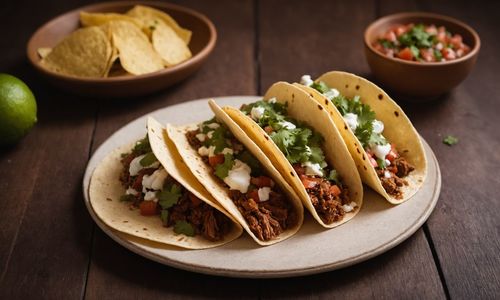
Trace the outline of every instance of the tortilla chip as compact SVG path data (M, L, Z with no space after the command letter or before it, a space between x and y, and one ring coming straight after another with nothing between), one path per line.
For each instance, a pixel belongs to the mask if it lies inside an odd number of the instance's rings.
M158 24L152 32L152 42L153 46L156 51L162 58L166 66L168 67L176 65L188 59L192 56L191 51L181 38L177 35L171 27L159 20Z
M42 48L38 48L37 51L38 54L42 59L46 57L52 50L52 48L48 47L40 47Z
M145 34L136 26L133 23L125 21L110 21L108 24L112 37L112 41L118 52L120 62L124 69L128 72L135 75L139 75L154 72L163 69L163 62L160 56L156 53Z
M114 13L89 13L81 10L80 15L80 21L83 27L94 26L99 26L104 24L110 21L127 21L132 23L138 27L138 28L142 28L144 26L141 20L133 17L122 14Z
M41 64L50 70L60 73L74 76L85 77L103 77L107 71L109 61L112 54L112 49L111 44L107 37L106 33L100 28L95 25L90 27L82 28L77 30L65 38L53 48L51 52L43 59L41 60Z
M151 20L162 20L166 24L172 28L175 32L184 42L187 46L189 43L191 38L192 32L179 26L179 25L171 16L164 12L160 10L145 6L137 5L126 13L129 16L137 18L141 20L146 25L142 29L150 36L152 35L150 26L154 26L154 24L151 24Z

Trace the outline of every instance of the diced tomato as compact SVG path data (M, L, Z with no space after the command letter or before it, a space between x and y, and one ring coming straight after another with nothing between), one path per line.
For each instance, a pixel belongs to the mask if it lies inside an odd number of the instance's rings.
M401 25L397 26L394 30L395 35L398 37L405 33L413 27L413 24L408 24L410 25Z
M410 49L410 48L407 47L403 49L396 55L400 58L406 60L413 60L413 55Z
M247 193L247 198L252 199L255 201L260 201L259 198L258 194L258 190L256 189L253 190Z
M209 158L209 162L210 166L214 167L219 164L222 164L224 161L224 154L216 154L218 155L210 156Z
M389 31L382 37L385 39L391 42L395 42L397 39L396 35L394 31Z
M201 205L201 200L193 194L194 193L189 192L189 197L191 201L192 202L194 207L197 207L200 203Z
M366 151L370 164L374 167L378 167L378 163L377 162L373 156L373 153L369 150Z
M392 162L399 156L397 150L395 148L395 144L391 144L391 151L386 155L386 159L390 161L391 162Z
M251 183L258 187L271 187L272 185L272 179L266 176L260 176L258 177L252 177L251 179Z
M316 186L321 180L313 177L309 177L305 175L301 175L300 178L302 183L305 188L312 188Z
M438 31L435 25L430 25L425 28L425 31L429 34L433 35L437 35Z
M450 43L456 48L454 49L458 49L462 48L463 43L462 40L462 36L458 34L456 34L450 39Z
M330 193L334 195L335 196L337 196L341 194L341 192L340 188L336 185L332 185L330 188Z
M303 167L299 164L294 164L293 167L297 174L300 176L304 174L305 174L305 168Z
M441 52L443 56L446 60L451 60L456 59L456 54L454 50L450 48L445 48L441 50Z
M434 58L434 54L432 49L430 48L426 48L428 49L420 49L420 54L423 59L427 62L431 62L435 60Z
M264 131L269 134L270 134L274 131L272 127L270 126L266 126L265 128L264 126Z
M153 201L142 201L139 205L140 210L140 214L144 216L148 216L155 215L157 212L157 203Z

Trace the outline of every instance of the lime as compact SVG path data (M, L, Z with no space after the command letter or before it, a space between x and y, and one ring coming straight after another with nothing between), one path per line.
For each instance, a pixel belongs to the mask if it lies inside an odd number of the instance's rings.
M35 98L28 86L21 80L11 75L0 73L0 145L12 144L18 141L29 132L29 131L37 121L37 106Z

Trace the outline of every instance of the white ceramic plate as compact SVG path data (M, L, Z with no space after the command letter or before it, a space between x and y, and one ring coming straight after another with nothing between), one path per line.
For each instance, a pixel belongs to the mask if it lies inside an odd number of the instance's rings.
M368 259L391 249L412 235L427 219L434 208L439 196L441 185L441 177L438 163L428 144L424 140L424 146L428 160L428 176L422 188L411 200L394 207L367 187L365 189L365 196L362 209L356 217L342 226L327 230L320 226L307 214L302 228L295 236L283 242L267 247L260 247L244 233L240 238L221 247L204 250L185 250L148 241L115 231L103 224L93 211L89 201L88 188L91 175L94 169L104 156L118 146L135 141L144 136L147 116L143 116L128 124L116 132L101 145L94 154L88 164L83 182L85 202L90 214L99 227L114 240L133 252L163 264L195 272L234 277L252 277L256 278L297 276L318 273L345 267ZM183 124L207 120L213 116L207 104L207 99L201 99L157 110L149 114L164 123ZM232 105L238 107L243 103L248 103L261 99L255 96L234 96L214 98L221 105Z

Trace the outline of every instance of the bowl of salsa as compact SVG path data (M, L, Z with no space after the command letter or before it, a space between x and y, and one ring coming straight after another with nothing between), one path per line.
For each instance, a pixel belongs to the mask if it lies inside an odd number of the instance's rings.
M364 34L365 52L368 63L374 75L382 86L398 94L410 96L414 99L425 99L434 98L449 91L465 79L476 62L480 46L480 40L478 35L471 27L460 21L449 17L430 13L418 12L410 12L390 15L380 18L368 26Z

